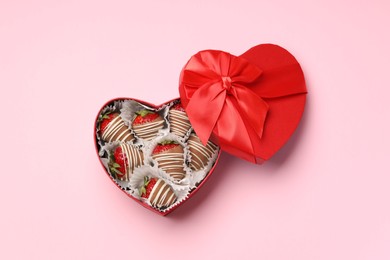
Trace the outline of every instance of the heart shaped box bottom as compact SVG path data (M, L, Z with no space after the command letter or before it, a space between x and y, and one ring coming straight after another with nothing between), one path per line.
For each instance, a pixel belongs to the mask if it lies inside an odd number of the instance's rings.
M189 122L184 110L180 105L180 99L176 99L157 105L131 98L117 98L107 102L100 110L95 120L94 133L95 147L100 161L108 176L113 182L118 187L128 196L144 207L160 215L167 215L180 206L197 192L212 174L217 164L221 151L219 147L209 142L205 147L200 143ZM172 152L180 147L179 152Z

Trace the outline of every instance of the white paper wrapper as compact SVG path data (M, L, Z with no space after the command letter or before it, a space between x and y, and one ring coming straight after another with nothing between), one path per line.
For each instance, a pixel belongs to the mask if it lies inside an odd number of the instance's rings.
M100 159L102 163L108 172L108 167L109 159L107 158L100 158Z

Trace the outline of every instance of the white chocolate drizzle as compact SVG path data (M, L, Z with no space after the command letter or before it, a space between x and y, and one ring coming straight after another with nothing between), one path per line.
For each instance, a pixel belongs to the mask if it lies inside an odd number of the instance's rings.
M130 130L129 130L120 116L119 115L111 121L106 127L103 134L102 135L102 139L109 142L116 141L122 141L131 140L132 138ZM115 139L113 138L121 131L122 131Z
M215 152L217 148L217 146L211 142L209 141L206 146L203 145L200 140L195 134L191 134L191 136L188 142L191 158L191 160L190 165L193 170L198 170L202 169L207 166L207 164L210 159ZM194 139L191 138L194 137Z
M153 159L157 162L160 169L161 169L170 175L175 180L181 180L185 177L184 162L184 154L182 153L166 153L162 152L162 153L152 155Z
M159 130L163 128L164 122L162 119L158 119L160 120L157 120L138 125L133 125L133 129L136 134L140 137L144 139L149 141L153 139L157 134Z
M143 152L133 146L126 143L121 143L120 146L122 150L122 152L128 160L125 160L125 167L126 173L123 179L123 180L128 181L129 179L130 174L132 174L135 168L141 165L143 161Z
M168 207L174 203L176 199L176 196L169 185L159 178L158 180L154 186L149 196L149 201L152 206L160 208L163 207Z
M171 132L175 134L183 137L189 130L191 127L187 114L183 111L177 110L172 108L169 112L169 116Z

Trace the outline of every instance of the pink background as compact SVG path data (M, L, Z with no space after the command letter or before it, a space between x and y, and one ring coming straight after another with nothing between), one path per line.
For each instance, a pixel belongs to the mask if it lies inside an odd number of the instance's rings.
M157 256L163 259L390 259L390 192L389 133L390 5L388 1L248 1L118 1L2 1L0 5L0 39L1 135L0 242L0 259L150 259ZM307 108L299 128L287 145L265 165L259 166L223 154L214 174L198 194L168 217L162 217L146 210L128 198L109 181L95 154L92 132L96 113L107 100L121 96L140 98L158 104L178 96L178 78L180 70L190 56L203 49L221 49L238 55L255 45L268 42L279 44L293 53L300 62L305 73L309 92Z

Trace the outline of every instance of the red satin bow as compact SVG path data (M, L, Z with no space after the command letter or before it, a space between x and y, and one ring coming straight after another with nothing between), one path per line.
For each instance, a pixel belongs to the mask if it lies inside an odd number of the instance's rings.
M192 125L203 144L207 143L212 133L215 141L221 146L222 150L230 152L255 163L259 153L259 146L269 107L262 97L260 86L263 80L261 76L263 72L260 68L249 62L244 58L235 56L225 52L212 50L199 52L191 58L182 70L179 88L183 103ZM265 98L279 97L294 94L287 91L282 94L278 88L270 91L266 88L263 94Z
M268 105L258 96L244 85L254 81L261 75L262 71L242 58L237 57L225 52L219 51L202 51L192 57L183 70L182 82L186 87L187 94L191 99L186 108L191 122L202 142L206 144L223 109L237 111L245 124L254 129L254 130L261 139L265 119L268 109ZM256 114L252 109L256 107Z

